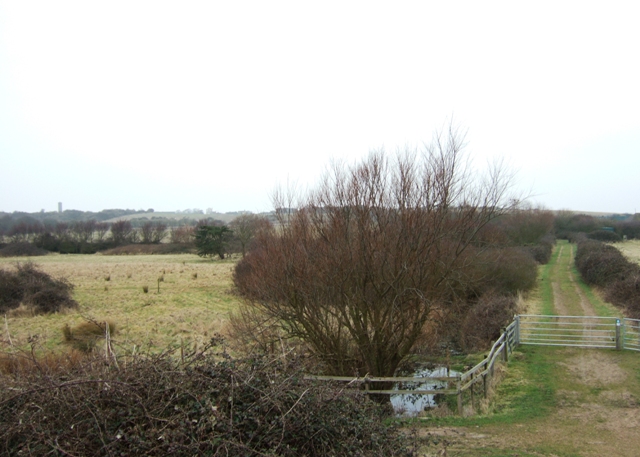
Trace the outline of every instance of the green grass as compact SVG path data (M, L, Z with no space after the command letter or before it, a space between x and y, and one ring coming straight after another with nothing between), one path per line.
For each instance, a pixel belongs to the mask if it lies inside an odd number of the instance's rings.
M640 354L630 351L598 350L529 346L520 346L511 357L503 378L496 388L486 414L464 417L453 415L442 417L433 416L413 422L423 426L457 430L448 436L447 455L499 457L547 456L570 457L585 455L634 455L635 442L622 442L616 428L609 430L611 417L621 417L619 423L623 424L631 403L640 399ZM531 295L539 301L537 308L544 314L557 314L554 305L554 282L558 284L555 289L566 308L582 315L581 294L590 301L599 316L620 316L619 312L600 298L594 291L581 280L573 265L575 247L562 240L555 249L549 264L540 267L538 287ZM603 374L616 373L616 365L629 375L612 381L593 381L593 368L603 362ZM455 395L447 403L455 412ZM579 367L586 361L590 361L582 373Z
M547 264L540 267L541 272L540 277L538 282L540 291L541 309L541 314L548 315L554 314L553 299L553 294L551 278L551 274L556 268L561 250L556 246L553 252L550 260Z
M53 255L34 259L41 269L55 277L66 277L75 286L73 297L80 305L78 309L54 314L29 317L8 316L7 324L14 346L27 349L36 336L38 346L46 350L58 351L66 348L61 330L65 323L72 327L89 318L101 321L107 319L116 323L120 331L112 338L118 350L127 351L135 345L161 350L184 341L200 345L206 344L214 333L223 331L230 312L238 307L239 299L230 292L232 287L231 274L236 260L206 260L190 254L113 256L97 255ZM13 263L24 259L0 258L0 268L11 269ZM159 294L157 290L159 276L164 277ZM143 292L143 286L149 286L148 294Z
M466 417L455 416L439 417L430 417L428 424L468 427L483 425L509 424L520 423L545 416L555 404L555 388L554 364L556 360L553 349L521 346L512 356L507 373L497 387L494 396L494 401L489 414Z

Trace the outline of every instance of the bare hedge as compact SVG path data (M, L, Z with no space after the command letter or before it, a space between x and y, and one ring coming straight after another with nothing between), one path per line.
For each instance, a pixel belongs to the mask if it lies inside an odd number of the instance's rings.
M0 249L0 257L16 257L39 256L47 255L48 251L39 247L38 247L31 243L25 242L19 242L17 243L11 243L6 245Z
M589 284L603 287L616 280L623 279L634 269L634 265L629 262L619 250L614 247L595 240L587 240L579 242L575 258L575 264L584 281Z
M101 456L142 455L149 456L346 456L409 456L414 454L407 446L407 437L385 421L384 409L359 391L329 384L321 384L305 380L297 360L260 358L234 359L223 354L222 358L200 353L186 358L184 363L165 354L153 356L139 356L118 368L105 365L104 360L88 359L72 368L23 370L19 375L0 377L0 455L50 455Z
M578 245L575 261L576 266L584 281L603 288L606 299L615 305L625 309L628 316L636 318L640 317L640 267L626 259L622 253L614 247L594 240L583 239Z

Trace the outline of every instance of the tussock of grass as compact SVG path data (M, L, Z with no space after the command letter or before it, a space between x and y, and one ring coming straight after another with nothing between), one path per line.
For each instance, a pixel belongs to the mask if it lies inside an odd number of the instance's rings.
M17 347L29 350L31 336L37 335L38 345L48 350L62 350L66 345L60 329L66 324L72 327L84 321L84 315L98 316L118 323L119 333L114 339L115 350L130 351L134 346L159 351L177 342L181 338L202 345L208 342L210 335L225 330L229 312L239 307L239 300L231 292L231 271L235 261L203 261L195 255L149 255L127 256L75 255L52 255L41 258L40 269L57 277L65 277L75 286L72 297L81 305L77 311L68 312L64 315L56 314L37 316L24 319L8 316L8 326L12 340ZM9 270L16 259L0 259L0 269ZM165 270L161 294L156 293L157 278ZM108 291L104 291L106 276L110 276ZM145 294L142 288L146 285L150 290ZM197 274L198 281L192 279L192 274ZM131 274L135 281L128 279Z
M65 342L71 345L76 349L83 352L89 352L94 349L98 340L105 338L107 325L108 325L110 335L116 334L116 324L110 321L100 322L92 320L88 320L71 328L67 323L62 327L62 332Z

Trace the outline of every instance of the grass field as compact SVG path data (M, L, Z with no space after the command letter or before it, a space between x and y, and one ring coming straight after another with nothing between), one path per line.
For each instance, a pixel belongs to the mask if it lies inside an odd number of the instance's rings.
M615 243L614 246L618 248L627 258L640 264L640 240L632 240L619 243Z
M55 277L66 277L75 287L73 296L80 305L79 309L51 315L31 316L7 316L3 323L0 341L8 344L10 335L13 345L24 347L35 338L44 349L60 349L64 343L61 329L66 323L73 327L87 318L99 321L110 320L118 327L113 343L125 350L131 350L133 345L160 350L171 344L192 343L203 344L215 333L222 330L230 312L238 306L239 300L230 292L232 271L235 264L233 260L205 260L191 254L171 255L106 256L100 255L52 255L32 259L41 269ZM16 262L25 262L24 258L2 258L0 268L11 269ZM143 286L148 286L148 293L143 293ZM161 276L160 289L158 293L158 280Z

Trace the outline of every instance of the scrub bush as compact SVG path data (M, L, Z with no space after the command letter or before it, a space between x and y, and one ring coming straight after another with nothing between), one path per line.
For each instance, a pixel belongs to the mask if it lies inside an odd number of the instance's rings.
M612 246L593 240L579 242L575 258L575 264L583 279L588 284L603 287L612 282L619 279L623 279L634 267L623 255L619 250Z
M617 242L621 241L621 237L613 231L603 230L597 230L588 234L588 238L595 240L606 242Z
M77 302L70 297L74 286L63 278L56 279L38 269L35 264L28 262L21 264L17 264L13 272L0 269L0 313L5 313L10 310L17 308L22 304L32 308L35 314L57 312L64 308L72 308L77 306Z
M49 254L47 251L38 247L31 243L27 242L20 242L18 243L11 243L0 249L0 257L8 257L31 256L41 256Z
M88 356L84 362L57 370L33 369L16 376L0 376L0 455L43 455L109 456L136 455L153 456L310 456L406 456L415 455L407 445L408 439L394 425L386 423L382 408L358 390L305 379L297 359L273 358L234 359L224 353L216 355L199 352L177 360L167 353L136 357L116 367L105 364L104 359Z
M511 296L498 295L492 292L488 292L479 299L471 308L467 313L461 327L461 341L462 345L465 350L475 350L484 349L499 337L502 329L510 323L517 312L515 297Z

